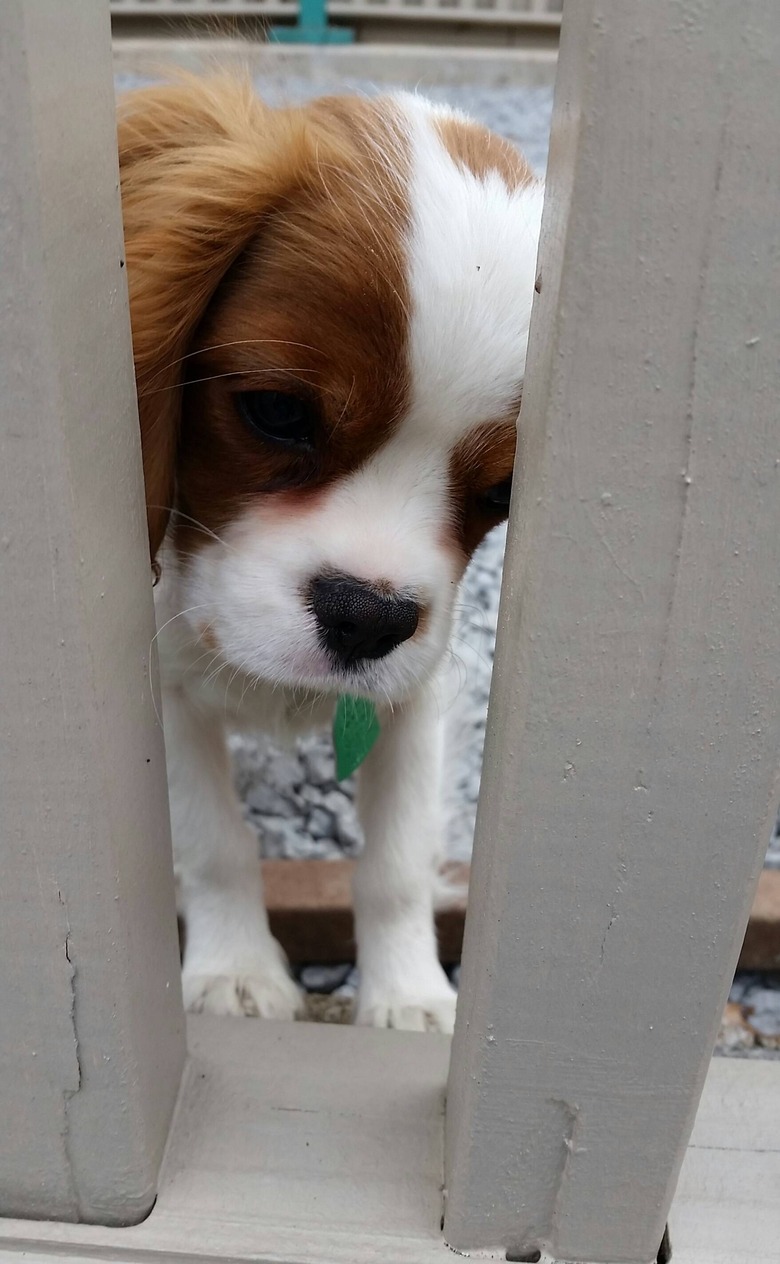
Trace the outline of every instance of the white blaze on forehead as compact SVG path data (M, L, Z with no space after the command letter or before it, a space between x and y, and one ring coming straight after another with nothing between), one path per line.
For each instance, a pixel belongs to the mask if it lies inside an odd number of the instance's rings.
M455 160L444 145L435 122L454 115L414 96L403 95L397 99L409 122L411 157L410 201L411 221L408 250L411 314L409 357L411 383L409 422L452 442L476 424L503 416L516 398L523 378L536 271L536 260L543 196L542 184L536 181L512 190L496 170L479 178Z

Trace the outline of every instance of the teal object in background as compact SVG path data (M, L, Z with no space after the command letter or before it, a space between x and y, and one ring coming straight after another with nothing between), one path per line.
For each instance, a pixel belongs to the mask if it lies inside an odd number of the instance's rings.
M316 45L349 43L354 41L354 31L348 27L329 27L327 15L327 0L300 0L299 12L296 24L288 26L272 26L269 31L271 42L290 43L307 43Z

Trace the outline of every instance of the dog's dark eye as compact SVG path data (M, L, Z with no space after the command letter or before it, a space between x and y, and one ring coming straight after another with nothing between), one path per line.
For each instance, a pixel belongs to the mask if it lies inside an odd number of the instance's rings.
M488 511L498 514L508 514L512 487L512 480L511 476L495 486L482 493L481 498Z
M269 443L282 447L309 451L313 448L316 424L313 406L302 398L278 390L240 392L237 397L237 406L244 421L255 434Z

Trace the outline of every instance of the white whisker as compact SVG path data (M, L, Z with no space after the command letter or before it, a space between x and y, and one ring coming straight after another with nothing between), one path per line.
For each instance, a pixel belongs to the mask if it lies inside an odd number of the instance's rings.
M199 609L203 609L214 603L200 603L200 604L180 611L169 618L165 623L158 627L150 642L147 656L151 667L151 658L154 645L161 633L172 623L177 619L191 612ZM162 720L154 693L151 671L150 672L150 689L153 707L158 724L162 727Z
M146 390L139 392L139 400L147 398L152 395L169 392L187 386L234 377L249 378L264 375L278 376L282 374L294 375L301 373L312 373L317 371L306 367L286 368L279 367L268 369L255 369L235 370L194 379L189 379L182 383L178 382L172 385Z

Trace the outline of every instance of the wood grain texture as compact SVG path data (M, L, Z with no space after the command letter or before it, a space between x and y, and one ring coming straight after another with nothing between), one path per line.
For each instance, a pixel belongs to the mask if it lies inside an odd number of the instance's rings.
M355 961L355 950L352 903L352 883L355 861L285 860L267 860L262 862L264 892L272 931L293 964L313 963L350 962ZM450 864L445 871L454 888L458 888L452 902L437 912L436 920L440 959L448 965L460 961L465 913L465 891L468 884L469 866L465 864Z
M154 630L121 233L108 13L102 0L64 6L57 0L4 0L0 8L0 380L0 528L2 684L0 738L0 835L3 859L0 919L0 1214L126 1223L143 1217L155 1199L157 1174L180 1079L184 1050L163 743L152 705L150 648Z
M351 890L355 861L293 860L270 859L262 862L263 883L271 927L291 963L349 963L355 961ZM739 959L739 969L780 970L780 871L764 870L760 876ZM447 965L460 963L466 910L466 894L470 873L469 864L457 863L446 867L451 881L464 892L437 913L436 921L440 960Z
M764 870L760 876L740 955L739 963L740 969L779 971L780 967L780 870Z
M747 921L777 804L780 527L780 285L780 162L780 7L768 0L729 5L717 0L578 0L565 10L540 258L543 285L534 312L520 431L519 468L508 546L448 1100L446 1238L455 1248L547 1249L555 1258L644 1264L655 1258Z

